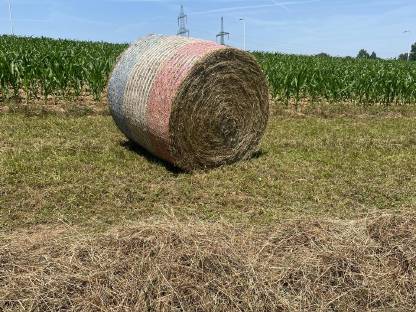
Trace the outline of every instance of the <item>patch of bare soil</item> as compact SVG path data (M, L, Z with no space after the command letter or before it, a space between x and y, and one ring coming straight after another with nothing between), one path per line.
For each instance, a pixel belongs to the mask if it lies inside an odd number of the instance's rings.
M46 101L42 98L26 100L23 95L16 98L12 98L0 103L0 113L11 113L15 112L24 113L30 115L54 114L73 115L98 115L109 114L107 100L104 93L100 101L96 101L89 93L85 92L81 96L75 97L65 97L67 98L53 96L49 96Z
M286 101L276 99L276 100L271 99L271 115L281 115L294 117L317 116L326 118L337 117L350 117L367 118L373 116L379 118L389 118L416 117L416 107L414 103L410 104L393 104L372 103L367 105L360 103L355 103L351 101L329 102L324 99L318 99L312 102L311 99L303 98L297 102L293 99Z

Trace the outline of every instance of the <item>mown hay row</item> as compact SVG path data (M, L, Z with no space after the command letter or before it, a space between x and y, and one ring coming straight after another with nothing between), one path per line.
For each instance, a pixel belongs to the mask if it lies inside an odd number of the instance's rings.
M102 234L81 234L77 228L54 227L37 228L29 232L0 235L0 311L34 310L38 311L263 311L413 311L416 304L416 216L385 216L354 221L324 221L296 220L260 230L215 223L194 222L184 223L169 220L143 223Z

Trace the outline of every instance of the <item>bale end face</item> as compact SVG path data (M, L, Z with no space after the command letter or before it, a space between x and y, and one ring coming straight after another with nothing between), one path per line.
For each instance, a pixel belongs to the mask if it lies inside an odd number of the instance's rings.
M181 86L173 103L170 125L170 130L172 146L171 153L177 163L182 167L187 169L215 167L251 157L256 150L267 125L269 113L269 105L268 90L265 77L255 60L251 55L236 49L226 48L210 53L197 63Z

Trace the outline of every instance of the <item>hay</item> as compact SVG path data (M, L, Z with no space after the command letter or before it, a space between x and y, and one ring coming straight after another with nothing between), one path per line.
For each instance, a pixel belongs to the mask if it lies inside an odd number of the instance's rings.
M80 233L81 229L74 227L55 227L34 228L31 233L21 232L0 235L0 311L246 311L413 311L416 304L416 215L393 216L385 215L380 217L351 221L330 221L294 220L270 227L253 229L225 224L192 221L184 223L169 219L156 222L144 222L101 234Z
M126 136L155 155L186 170L215 167L251 157L255 151L265 130L269 115L269 103L267 83L263 73L253 57L247 53L211 42L174 36L173 37L152 35L141 40L130 46L120 58L114 69L109 82L108 95L110 110L117 125Z

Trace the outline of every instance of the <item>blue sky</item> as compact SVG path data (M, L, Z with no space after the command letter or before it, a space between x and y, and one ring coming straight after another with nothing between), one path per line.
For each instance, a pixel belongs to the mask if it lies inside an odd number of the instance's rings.
M416 0L244 0L214 0L210 1L198 0L83 0L66 1L62 0L11 0L15 33L21 35L108 41L113 42L130 42L149 33L176 34L179 5L183 4L189 17L188 24L193 37L215 40L215 36L219 31L219 18L224 15L226 31L231 33L229 44L241 48L243 28L239 18L244 17L247 23L247 48L251 50L264 50L300 54L312 54L323 52L341 56L356 55L360 47L375 52L382 57L395 57L399 54L408 50L411 43L416 41ZM10 33L7 0L0 0L0 33ZM402 33L409 29L411 33Z

